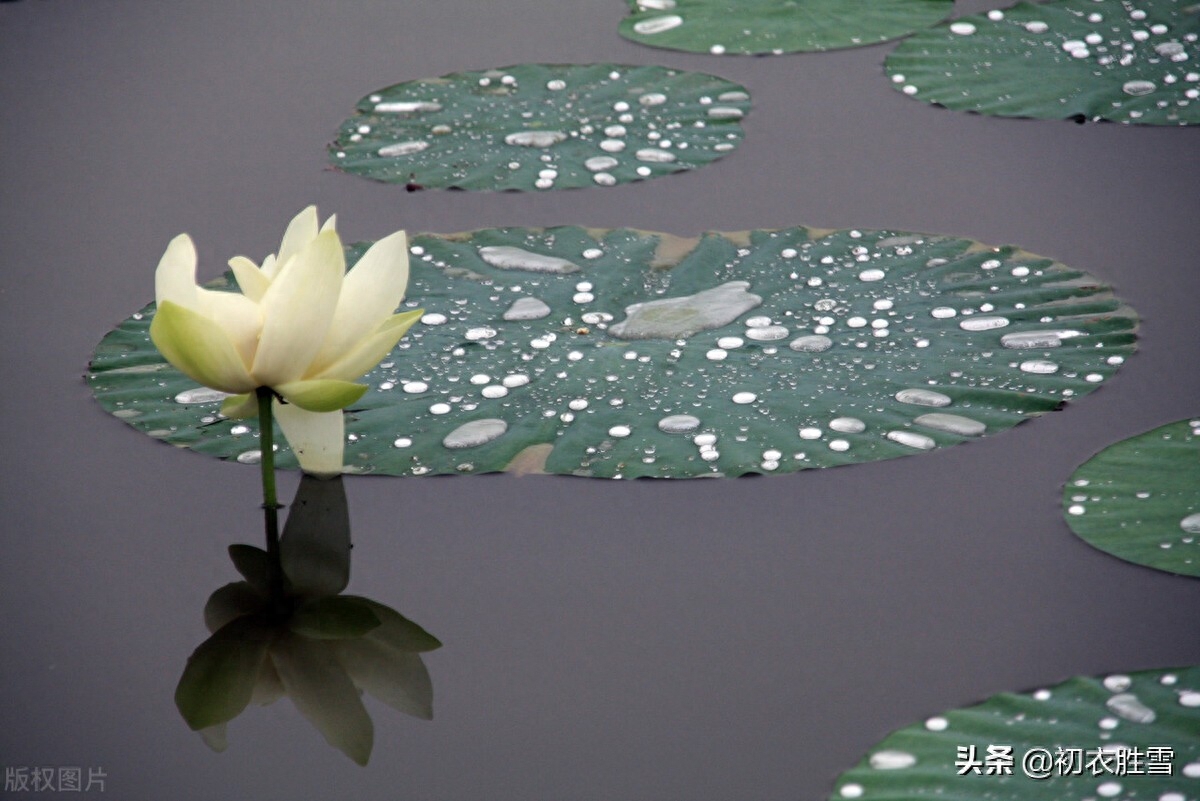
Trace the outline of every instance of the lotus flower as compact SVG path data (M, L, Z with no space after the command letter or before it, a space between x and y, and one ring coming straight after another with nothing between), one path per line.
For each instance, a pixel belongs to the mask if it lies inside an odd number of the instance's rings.
M255 391L266 386L276 395L275 414L303 469L316 475L342 472L343 424L341 410L358 400L368 387L353 382L383 360L422 312L393 313L404 296L408 278L407 240L403 231L377 241L348 273L333 216L320 227L316 208L310 205L290 222L277 255L269 255L260 266L242 255L229 261L242 293L209 290L196 284L197 254L191 238L184 233L171 241L156 271L157 312L149 330L153 342L170 364L198 383L231 394L220 410L228 417L248 417L256 412Z

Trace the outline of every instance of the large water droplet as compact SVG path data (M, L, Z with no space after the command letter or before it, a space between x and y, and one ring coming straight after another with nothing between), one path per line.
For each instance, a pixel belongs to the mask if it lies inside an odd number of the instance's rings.
M656 148L646 148L636 151L635 156L639 161L654 163L669 163L676 161L676 155L668 151Z
M967 331L976 332L996 329L1009 326L1010 322L1007 318L1000 316L974 316L962 320L959 324L960 328Z
M974 437L983 435L986 430L986 425L978 421L958 415L943 413L931 413L918 416L914 421L917 425L935 430L967 437Z
M1036 359L1024 361L1019 366L1020 370L1031 374L1046 375L1057 373L1060 368L1057 363L1047 360Z
M479 249L479 255L487 263L500 269L561 274L565 274L580 271L580 267L565 259L527 251L513 246L486 246Z
M1148 80L1137 79L1125 82L1122 87L1123 91L1127 94L1134 96L1141 96L1149 94L1155 91L1157 87L1155 83Z
M633 30L637 33L643 35L651 35L663 32L677 27L683 23L682 17L675 15L668 15L639 21L633 25Z
M916 757L908 752L897 750L882 750L871 755L868 762L872 768L880 770L893 770L909 768L917 763Z
M949 27L950 31L958 35L970 35L976 33L976 26L969 22L960 21L952 23Z
M798 338L789 343L789 347L792 351L814 353L826 351L833 345L833 341L828 337L821 335L806 335Z
M178 403L187 405L211 403L222 401L230 395L219 390L206 387L199 387L192 389L186 390L177 394L174 400Z
M540 319L550 315L552 310L544 301L533 297L522 297L515 301L503 315L503 319L507 321L524 321Z
M374 111L378 113L400 113L433 112L439 111L443 108L440 103L428 101L390 101L375 104Z
M746 338L757 341L773 341L785 338L789 335L788 329L782 326L774 325L769 325L763 327L749 328L746 333Z
M1047 330L1045 331L1031 331L1010 333L1002 336L1001 343L1004 347L1012 349L1043 349L1061 347L1063 340L1087 335L1083 332L1074 330L1061 330L1055 331Z
M622 339L676 339L689 337L697 332L725 326L750 309L762 304L762 298L747 292L750 283L743 281L733 281L692 295L634 304L626 308L626 319L610 326L609 333Z
M596 156L587 159L584 163L585 168L593 172L598 172L610 170L620 165L620 163L617 159L610 156Z
M709 118L717 120L740 119L744 116L744 112L740 109L733 107L715 106L709 108L706 113Z
M429 147L429 143L421 140L404 141L379 148L377 152L379 156L387 158L404 156L414 154L423 151Z
M533 130L526 130L511 133L505 136L504 142L509 145L538 148L547 148L565 140L569 137L565 132L559 131Z
M695 416L683 414L677 415L670 415L659 420L657 425L659 429L667 433L685 433L694 430L699 427L701 421Z
M1124 719L1132 722L1145 724L1152 723L1156 718L1156 713L1137 698L1133 693L1122 693L1111 697L1106 702L1107 708L1115 714Z
M1185 533L1192 534L1200 534L1200 513L1194 513L1185 517L1180 521L1179 526Z
M1111 692L1118 693L1124 692L1132 686L1132 680L1128 675L1120 674L1114 674L1107 677L1103 680L1103 686Z
M489 418L471 421L460 426L448 434L443 440L443 446L452 449L462 449L476 447L495 440L506 432L508 425L503 419Z
M936 447L936 442L930 437L910 431L904 430L895 430L887 433L887 439L912 448L922 450L930 450Z
M894 397L898 402L914 405L933 407L944 407L952 404L952 398L942 393L922 388L911 388L898 391Z
M839 417L830 421L829 428L840 433L860 433L866 430L866 425L861 419L850 417Z

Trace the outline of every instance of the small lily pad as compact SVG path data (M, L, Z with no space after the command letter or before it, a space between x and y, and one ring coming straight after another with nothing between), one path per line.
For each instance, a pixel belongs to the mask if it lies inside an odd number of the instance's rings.
M839 777L830 801L926 801L934 797L963 801L1099 801L1112 798L1182 801L1193 798L1200 774L1200 666L1168 670L1149 670L1100 678L1076 677L1056 686L1025 693L1001 693L973 707L953 710L893 733L876 746L859 764Z
M904 36L942 20L952 9L952 0L736 0L628 0L631 14L619 26L623 37L642 44L675 50L719 54L775 54L836 49L870 45Z
M993 248L962 238L888 231L790 229L704 235L693 240L637 230L502 228L414 239L407 305L426 309L423 319L365 381L372 388L346 414L348 470L401 475L523 470L611 478L724 476L793 471L911 455L996 433L1096 389L1134 351L1136 318L1103 283L1077 270L1012 247ZM126 321L99 344L88 378L103 407L135 427L167 442L244 463L259 460L254 424L219 417L220 394L198 388L164 362L147 337L152 304ZM294 466L292 455L281 448L279 465Z
M1053 119L1106 120L1145 125L1188 125L1200 122L1200 4L1176 0L1148 0L1132 3L1115 0L1059 0L1042 4L1020 3L1011 8L965 17L917 34L897 47L886 59L886 71L897 89L915 98L950 108L990 115Z
M342 171L414 188L527 191L614 185L694 169L730 153L743 137L740 120L748 113L751 99L744 87L714 76L653 66L524 64L500 69L460 73L403 83L373 93L359 101L354 115L344 123L329 151L333 165Z
M1200 576L1200 418L1173 423L1111 445L1080 466L1065 486L1063 502L1066 520L1073 531L1091 545L1124 560L1176 574Z

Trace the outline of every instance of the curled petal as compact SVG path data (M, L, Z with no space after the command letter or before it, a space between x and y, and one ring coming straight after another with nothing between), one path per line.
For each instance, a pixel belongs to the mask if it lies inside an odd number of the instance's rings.
M319 477L328 477L340 474L343 469L344 427L344 414L340 411L321 413L307 411L293 404L281 404L276 401L273 405L274 416L304 471Z
M265 608L265 597L245 580L227 584L213 592L206 603L204 610L205 625L211 633L214 633L235 619L259 613Z
M352 349L312 377L351 380L360 377L378 365L391 351L405 334L422 316L423 309L390 316L372 333L363 339Z
M238 256L229 260L229 265L233 272L242 293L253 302L257 303L262 297L270 283L270 277L251 260L243 256Z
M287 693L301 713L320 731L329 744L340 750L361 766L367 764L373 745L373 724L362 703L356 688L327 643L311 640L292 634L283 634L271 650L271 659Z
M220 409L220 414L229 419L240 419L253 417L257 415L258 409L256 396L252 392L228 397L224 400Z
M321 234L299 253L284 263L262 299L263 327L252 370L258 384L273 387L302 378L323 343L335 310L344 274L344 255L336 231Z
M155 277L157 302L171 301L187 308L195 308L195 294L197 289L195 277L197 256L193 240L186 234L181 234L170 242L157 268Z
M364 385L333 379L315 379L296 381L278 385L274 388L288 402L310 412L331 412L343 409L358 400L368 388Z
M160 304L150 327L150 336L156 347L173 366L200 384L232 394L240 394L254 390L258 385L251 377L234 345L222 328L209 319L187 308L168 300Z
M395 310L402 300L408 283L409 272L407 238L402 230L373 244L345 277L332 323L325 341L312 366L312 371L317 374L350 351L363 339L375 331Z

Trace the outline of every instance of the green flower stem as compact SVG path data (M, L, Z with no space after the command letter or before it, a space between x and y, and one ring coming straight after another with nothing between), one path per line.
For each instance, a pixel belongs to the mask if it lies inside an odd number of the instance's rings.
M260 459L267 552L269 561L269 593L273 602L282 603L285 590L279 542L278 510L280 506L277 499L274 464L274 437L272 408L273 392L269 387L259 387L256 391L260 432L261 455Z

